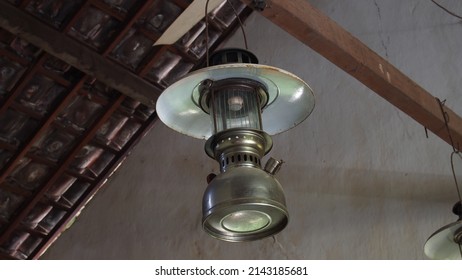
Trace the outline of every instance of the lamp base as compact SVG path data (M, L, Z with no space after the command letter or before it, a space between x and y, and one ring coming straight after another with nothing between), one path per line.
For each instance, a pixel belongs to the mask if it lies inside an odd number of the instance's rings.
M205 145L205 149L208 155L218 161L221 173L210 181L203 198L203 229L212 236L222 240L235 242L256 240L276 234L288 224L288 213L286 208L285 199L282 187L274 177L273 173L262 170L261 165L261 158L270 151L272 144L271 137L263 131L244 128L227 129L218 133L209 138Z

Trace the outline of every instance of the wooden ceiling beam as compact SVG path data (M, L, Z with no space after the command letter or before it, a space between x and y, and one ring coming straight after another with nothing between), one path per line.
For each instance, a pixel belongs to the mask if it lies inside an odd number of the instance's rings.
M148 106L154 107L161 90L118 64L106 58L70 37L50 27L31 15L12 5L6 1L0 1L0 27L29 42L87 74L94 77L114 89L143 103Z
M327 16L315 8L305 0L292 0L288 1L272 0L261 1L251 0L241 0L252 8L257 3L267 3L261 14L306 45L311 48L375 92L451 145L451 138L457 150L462 141L462 118L447 107L442 107L436 98L404 74ZM443 115L442 108L446 114L447 126Z

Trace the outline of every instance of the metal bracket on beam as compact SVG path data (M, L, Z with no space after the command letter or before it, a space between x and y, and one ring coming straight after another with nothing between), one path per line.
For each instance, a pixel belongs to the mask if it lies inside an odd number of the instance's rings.
M263 11L267 6L266 0L253 0L252 4L250 5L252 9L262 12L260 11Z

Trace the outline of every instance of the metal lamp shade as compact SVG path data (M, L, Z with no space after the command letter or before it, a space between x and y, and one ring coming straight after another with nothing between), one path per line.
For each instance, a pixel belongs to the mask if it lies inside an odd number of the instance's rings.
M159 98L156 105L157 113L162 122L171 128L179 132L192 137L202 139L208 139L213 133L210 117L200 106L200 98L199 85L205 80L217 81L232 78L241 78L258 81L267 89L268 99L266 106L262 109L262 125L265 132L271 135L283 132L299 124L309 116L314 108L315 100L312 90L303 80L288 72L274 67L256 64L235 63L212 66L195 71L168 87Z
M444 227L435 232L426 242L424 248L425 255L431 259L461 259L461 253L460 244L456 242L456 236L462 235L462 221L459 220Z

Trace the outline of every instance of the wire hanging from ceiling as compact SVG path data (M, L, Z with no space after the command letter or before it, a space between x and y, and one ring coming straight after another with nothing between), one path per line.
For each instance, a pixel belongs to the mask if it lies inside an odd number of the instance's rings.
M209 20L208 9L209 1L211 0L207 0L205 6L205 25L206 29L205 32L206 52L206 64L208 68L209 66ZM226 0L227 4L232 8L233 12L237 19L239 23L240 28L242 32L245 46L245 49L248 50L248 46L247 39L243 23L237 11L233 5L230 1L231 0Z
M459 156L460 159L462 159L459 148L459 143L457 143L457 148L453 140L449 126L449 120L447 112L444 110L445 102L440 100L437 97L436 99L439 105L445 123L445 127L447 131L450 142L453 150L450 156L451 169L455 185L455 186L459 201L462 205L462 198L455 170L454 163L454 157L455 155ZM462 245L458 243L461 259L462 257Z
M459 201L462 202L462 198L455 171L454 164L454 155L457 155L462 159L459 148L459 143L457 143L457 147L455 144L449 127L449 120L447 112L444 110L445 102L446 101L441 101L440 99L436 98L437 101L439 105L444 121L446 130L447 130L448 135L453 151L451 154L450 158L451 164L451 168L453 175L455 183L455 185L458 196Z
M235 8L230 1L231 0L226 0L228 4L232 9L239 23L241 31L242 31L243 39L244 39L245 49L248 50L248 46L247 39L243 23L241 20L239 15Z
M452 152L451 155L451 168L453 175L457 192L459 200L460 201L462 202L462 200L460 190L458 183L457 178L455 171L454 164L454 159L453 161L454 155L460 156L458 157L462 159L462 158L459 152L458 151L456 152Z
M450 160L451 158L451 167L452 173L456 188L460 204L462 201L460 190L458 183L456 174L454 166L454 159L453 161L454 155L458 155L462 160L462 158L459 152L458 151L456 152L452 152L451 155ZM460 244L458 244L461 258L462 258L462 245Z
M462 20L462 16L460 16L457 14L451 11L436 1L435 0L431 0L433 3L446 12L451 15L457 18Z

